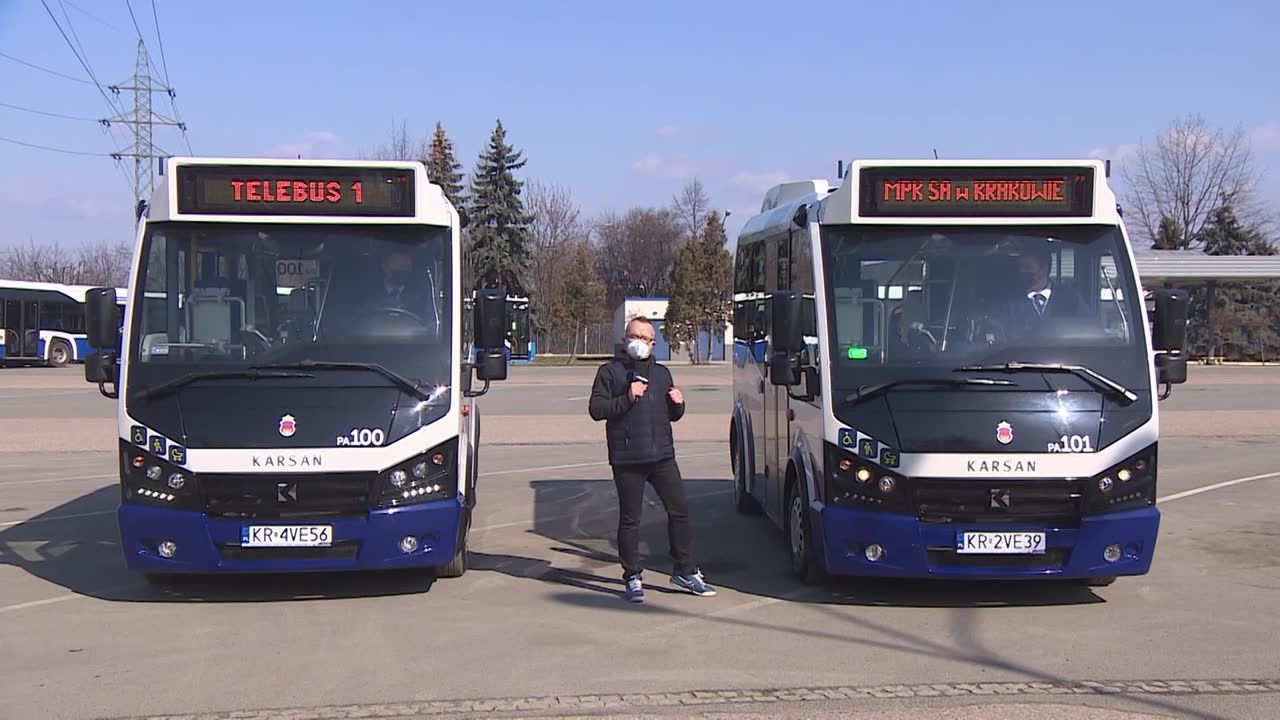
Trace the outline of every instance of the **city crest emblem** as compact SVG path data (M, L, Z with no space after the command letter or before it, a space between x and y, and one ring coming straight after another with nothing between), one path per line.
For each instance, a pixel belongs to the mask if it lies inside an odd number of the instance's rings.
M284 437L290 437L294 435L296 431L296 419L291 415L285 414L280 420L278 430L279 434Z
M996 438L999 443L1003 445L1009 445L1013 440L1013 429L1011 424L1006 421L1001 421L996 427Z

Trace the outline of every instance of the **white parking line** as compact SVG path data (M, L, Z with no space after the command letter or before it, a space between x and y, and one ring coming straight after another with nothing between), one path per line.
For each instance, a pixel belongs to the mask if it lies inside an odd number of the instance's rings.
M1273 472L1264 474L1235 479L1221 482L1172 494L1167 496L1158 498L1157 503L1163 503L1168 502L1200 494L1214 490L1259 480L1275 478L1280 476L1280 472Z
M106 510L93 512L65 515L58 515L46 517L41 517L20 521L0 522L0 528L40 523L105 515L114 514L116 510Z
M118 473L111 474L91 475L86 476L82 475L26 480L4 482L0 482L0 487L31 484L40 484L54 482L68 482L78 480L98 480L112 478L118 479Z
M480 477L514 474L550 470L555 470L602 466L609 465L608 461L595 461L591 462L546 466L538 466L480 473ZM722 451L700 453L684 454L677 457L677 461L686 458L698 458L726 454Z

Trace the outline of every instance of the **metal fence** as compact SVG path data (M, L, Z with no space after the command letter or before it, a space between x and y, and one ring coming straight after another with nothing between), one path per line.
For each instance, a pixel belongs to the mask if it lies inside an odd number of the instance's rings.
M617 339L617 330L610 321L588 325L577 337L577 354L613 354ZM535 335L537 354L568 354L574 350L575 333L542 331Z

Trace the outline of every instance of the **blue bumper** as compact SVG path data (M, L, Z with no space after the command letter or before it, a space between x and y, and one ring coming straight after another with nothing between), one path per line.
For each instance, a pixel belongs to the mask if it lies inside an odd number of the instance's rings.
M369 512L368 516L253 520L210 518L203 512L179 511L123 503L117 511L122 542L129 569L150 573L204 573L303 572L444 566L454 558L462 509L456 498L414 506ZM332 525L334 546L327 548L241 548L241 530L245 525ZM173 558L162 558L157 551L158 544L168 539L178 546ZM411 535L418 539L419 548L410 554L400 551L400 539Z
M829 506L812 513L812 521L823 544L819 551L830 574L955 579L1086 578L1090 577L1140 575L1150 571L1159 524L1159 511L1153 507L1133 511L1081 517L1077 525L1062 527L921 523L915 516L881 513ZM959 531L1042 531L1046 533L1046 553L1042 555L989 556L957 555L954 551ZM1124 551L1118 562L1108 562L1103 555L1105 547L1117 543ZM884 556L874 563L865 558L865 547L874 543L884 548Z

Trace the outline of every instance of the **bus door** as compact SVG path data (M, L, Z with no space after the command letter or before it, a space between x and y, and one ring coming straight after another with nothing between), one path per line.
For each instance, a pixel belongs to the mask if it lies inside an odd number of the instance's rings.
M37 301L6 300L5 305L5 344L7 357L37 357L39 341L39 310Z
M776 519L781 519L785 511L783 494L787 459L788 427L785 415L788 401L785 387L766 382L764 386L764 432L765 496L762 500L762 504L768 514ZM773 308L772 295L775 291L788 289L788 272L784 269L789 255L788 240L784 236L765 239L766 297L766 327L771 329ZM768 373L767 358L772 356L772 338L764 367Z

